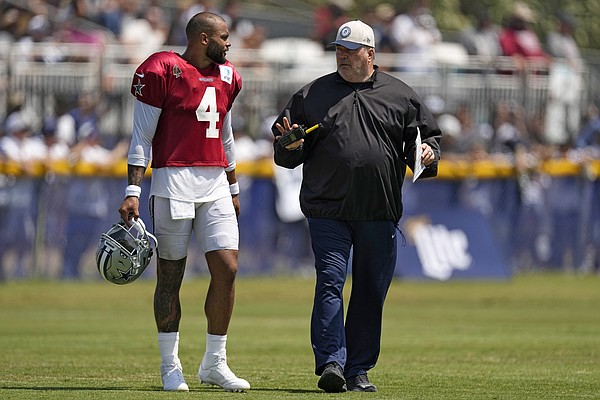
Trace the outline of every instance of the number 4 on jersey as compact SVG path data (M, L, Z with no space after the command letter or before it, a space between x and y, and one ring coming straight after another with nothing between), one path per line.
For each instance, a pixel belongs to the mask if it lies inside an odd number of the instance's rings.
M217 127L217 123L219 120L219 115L217 110L216 91L214 87L207 87L203 97L196 111L197 120L200 121L208 122L209 126L206 130L206 138L219 138L219 131Z

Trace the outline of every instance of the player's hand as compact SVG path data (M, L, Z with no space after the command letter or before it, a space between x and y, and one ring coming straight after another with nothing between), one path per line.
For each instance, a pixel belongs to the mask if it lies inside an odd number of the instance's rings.
M232 195L232 201L234 206L235 212L237 217L239 217L240 211L240 206L239 195Z
M298 124L290 124L289 119L288 121L287 117L283 117L283 127L280 123L276 123L276 127L282 135L286 132L296 128L298 128ZM305 139L301 139L294 142L285 147L288 150L295 150L303 145ZM274 140L279 140L280 136L276 136Z
M421 144L422 152L421 157L421 161L423 165L428 166L432 164L435 160L435 154L433 150L428 144L424 143Z
M137 220L139 217L139 198L135 196L129 196L124 199L119 209L120 214L122 219L128 227L131 226L130 220L132 219Z

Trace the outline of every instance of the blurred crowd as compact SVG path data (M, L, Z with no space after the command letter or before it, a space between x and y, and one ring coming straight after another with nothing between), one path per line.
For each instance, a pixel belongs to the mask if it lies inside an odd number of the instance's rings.
M470 154L479 158L483 152L495 152L550 145L563 156L568 149L588 147L588 151L579 155L586 158L589 154L598 157L599 131L590 128L597 124L598 108L594 103L586 110L580 103L582 84L580 73L581 56L573 35L577 25L573 16L558 9L556 15L556 27L543 38L538 37L534 28L537 20L534 10L518 0L501 22L495 22L485 8L468 18L473 23L465 26L459 36L460 52L484 60L492 60L500 56L511 57L514 61L513 73L525 68L532 63L540 62L549 78L549 94L543 108L533 113L514 101L500 99L490 112L487 121L475 121L471 118L468 101L452 102L452 106L439 109L442 124L448 133L444 153ZM28 0L23 2L1 1L0 41L26 47L32 43L48 43L47 51L43 56L48 62L60 60L61 56L57 43L120 44L129 45L136 51L128 52L129 62L136 64L163 46L185 46L185 24L193 14L206 10L220 13L230 25L232 48L237 49L260 49L268 38L266 28L242 16L242 1L187 0L167 3L153 0L76 0L72 1L50 0ZM376 32L377 52L410 56L410 62L391 68L399 71L420 69L425 70L434 64L435 48L444 40L427 0L412 0L405 9L398 9L390 3L383 2L359 17L372 26ZM310 39L329 51L339 25L354 17L349 13L354 0L329 0L326 4L313 8L314 29ZM67 139L59 135L60 142L73 146L74 134ZM437 104L450 104L446 100L431 99ZM7 133L9 119L2 126ZM257 138L258 132L250 132L251 137ZM241 116L247 121L252 116Z
M577 23L571 14L557 10L555 28L543 39L534 30L537 18L533 10L518 0L502 22L495 22L483 7L476 15L468 16L472 24L464 27L459 36L460 53L491 62L498 57L510 57L514 62L509 74L537 64L544 66L537 72L549 77L549 94L542 108L532 113L516 100L497 99L485 120L474 117L469 99L451 102L436 95L426 95L423 100L434 114L444 134L442 148L444 161L496 161L509 163L515 167L522 200L526 204L539 204L548 180L539 167L550 159L565 159L584 166L600 160L600 112L594 98L585 108L579 101L583 86L580 74L581 56L573 35ZM61 162L71 166L81 162L106 169L126 156L127 141L102 136L100 125L107 106L102 94L85 91L74 96L55 94L52 116L36 116L26 107L23 93L8 93L6 118L0 125L0 162L18 164L24 178L15 179L8 174L0 174L0 281L2 277L2 256L9 248L16 256L16 271L23 271L20 265L40 234L35 225L35 197L42 195L54 208L46 211L48 223L46 238L49 245L57 247L64 256L63 278L78 278L80 260L111 213L106 182L97 179L92 183L84 178L66 178L52 171ZM185 24L194 13L206 10L221 14L229 24L233 49L260 49L268 39L268 29L242 16L241 1L184 0L173 2L149 0L28 0L24 1L0 1L0 49L6 44L26 48L33 43L46 43L43 62L56 62L64 59L58 43L83 43L101 46L110 43L128 45L136 50L127 54L130 63L136 64L163 46L185 46ZM427 0L413 0L406 9L397 9L390 3L381 3L360 18L375 28L378 52L408 56L410 61L391 68L401 73L433 67L435 50L444 40ZM281 171L275 167L273 200L279 220L293 225L298 232L287 238L291 225L273 237L284 242L288 252L298 248L294 243L307 240L304 222L296 201L300 171ZM240 161L254 161L271 158L271 133L269 127L273 117L239 115L234 122ZM357 16L349 14L353 0L330 0L327 4L313 8L314 29L310 40L328 51L340 24ZM254 118L264 119L259 130L250 132L244 122ZM33 178L40 175L34 166L45 165L44 186ZM73 236L88 238L75 247L64 238ZM265 245L258 235L250 236L258 246ZM258 232L279 228L263 226Z

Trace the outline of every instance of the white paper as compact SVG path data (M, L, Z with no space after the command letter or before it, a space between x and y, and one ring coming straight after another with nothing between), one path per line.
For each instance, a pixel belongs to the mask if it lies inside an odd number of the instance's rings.
M417 127L417 134L415 142L416 149L415 156L415 161L413 171L413 182L415 182L421 174L426 167L422 162L422 153L421 142L422 144L421 137L419 127Z

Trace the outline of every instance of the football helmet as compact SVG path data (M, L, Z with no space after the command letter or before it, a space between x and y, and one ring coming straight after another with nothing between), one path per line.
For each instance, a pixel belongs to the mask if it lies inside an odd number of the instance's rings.
M150 262L153 252L152 247L156 248L157 244L157 240L155 236L146 231L145 225L140 217L136 220L130 220L131 225L129 228L123 221L113 224L106 234L102 232L96 254L96 261L98 269L103 278L112 283L121 285L130 283L136 280L144 271Z

